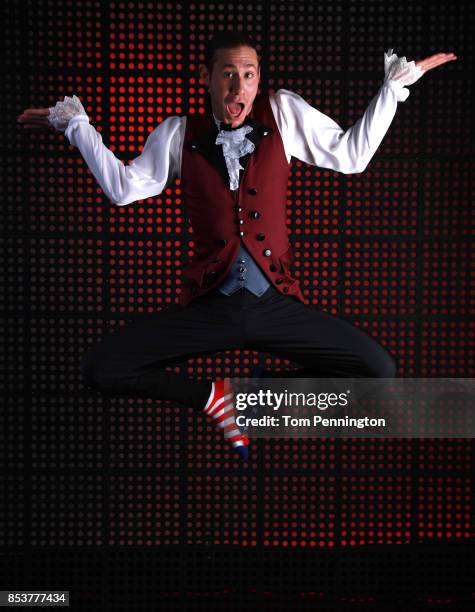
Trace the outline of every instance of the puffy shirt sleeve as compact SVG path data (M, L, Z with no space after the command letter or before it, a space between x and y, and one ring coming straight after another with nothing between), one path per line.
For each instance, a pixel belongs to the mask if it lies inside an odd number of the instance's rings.
M73 106L68 102L68 107L56 105L57 111L53 118L57 125L64 127L64 134L72 145L77 147L93 175L109 200L116 205L123 206L139 200L158 195L176 178L180 178L181 152L186 117L172 116L167 118L149 134L141 154L126 165L114 155L114 153L103 144L101 135L89 122L89 118L85 113L79 112L78 106Z
M370 102L362 117L357 120L354 125L345 131L331 118L310 105L299 94L282 88L270 97L271 106L282 137L288 161L293 156L306 163L334 170L346 174L362 172L366 168L387 132L396 112L397 102L408 97L403 90L403 86L420 78L420 75L402 61L397 60L397 56L387 54L385 79L378 92Z

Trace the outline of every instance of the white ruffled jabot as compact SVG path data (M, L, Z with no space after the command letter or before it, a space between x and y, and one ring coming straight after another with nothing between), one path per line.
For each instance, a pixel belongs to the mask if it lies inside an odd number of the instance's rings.
M384 55L385 82L396 92L398 101L405 101L409 95L409 90L405 86L413 83L420 79L424 72L419 66L416 66L414 61L407 62L406 56L399 57L393 53L393 49L389 49Z
M223 152L230 180L230 190L236 190L239 185L239 171L244 169L240 163L239 158L254 151L255 147L254 143L245 137L247 133L252 132L253 128L249 125L245 125L240 128L232 130L222 130L218 133L215 144L223 144ZM220 121L215 116L215 121L219 130L220 125Z
M80 115L89 120L88 116L78 97L74 94L72 97L64 96L64 101L58 101L54 107L50 107L49 110L48 121L53 127L59 131L64 132L68 126L69 121L72 117Z

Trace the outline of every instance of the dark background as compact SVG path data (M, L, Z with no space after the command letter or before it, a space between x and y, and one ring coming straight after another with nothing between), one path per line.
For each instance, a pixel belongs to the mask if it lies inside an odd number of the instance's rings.
M155 400L105 397L83 386L78 364L86 348L133 317L174 304L181 287L181 269L192 254L193 236L186 218L178 181L156 197L120 208L108 202L76 148L59 132L24 131L15 120L24 108L53 106L66 95L78 95L105 144L124 162L138 156L149 133L168 116L203 111L206 93L197 76L207 38L227 27L246 30L260 46L262 90L290 88L346 128L360 117L384 79L383 52L389 49L416 61L439 51L455 52L460 59L433 70L412 85L377 153L363 174L346 175L293 161L288 200L290 238L295 254L294 272L311 302L329 313L344 315L371 333L398 358L401 377L474 377L473 205L474 183L473 9L470 2L436 2L429 9L418 2L288 2L284 3L54 2L2 2L2 162L3 354L0 485L4 508L0 515L0 589L69 589L73 606L92 609L113 599L113 609L216 609L258 605L260 609L383 609L462 608L473 603L474 444L469 439L307 440L253 440L249 464L237 463L217 432L190 410ZM293 368L290 362L250 351L229 351L187 361L171 370L202 378L247 375L254 364L277 369Z

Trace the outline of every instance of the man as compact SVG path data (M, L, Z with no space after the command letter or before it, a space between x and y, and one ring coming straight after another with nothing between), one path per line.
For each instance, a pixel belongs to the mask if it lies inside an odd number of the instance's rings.
M306 103L300 96L287 90L257 95L260 77L259 59L255 45L245 34L232 32L215 37L209 44L199 73L210 94L210 106L205 114L169 117L150 134L140 156L125 167L105 146L77 98L66 99L50 109L28 109L21 117L31 128L49 124L64 132L72 144L79 148L90 169L111 201L120 206L161 193L175 178L180 178L184 199L193 229L195 258L185 267L186 285L182 287L178 304L145 316L105 337L83 355L82 368L86 383L102 391L170 400L205 412L223 432L226 440L246 460L249 441L235 423L232 387L228 378L211 381L194 381L164 369L193 356L234 349L263 350L304 366L291 374L304 377L324 376L393 377L396 373L395 359L373 337L350 323L307 304L297 281L291 274L292 253L286 229L286 191L291 157L345 173L362 172L376 151L395 114L397 102L407 99L409 91L403 86L415 82L425 71L457 58L452 54L437 54L415 64L392 54L385 55L386 79L361 119L345 133L335 122Z

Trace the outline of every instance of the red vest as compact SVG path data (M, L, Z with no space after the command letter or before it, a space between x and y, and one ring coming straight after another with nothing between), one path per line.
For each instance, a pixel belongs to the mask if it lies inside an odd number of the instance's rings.
M287 187L290 167L286 157L283 144L270 104L268 94L256 95L247 123L255 129L246 136L256 145L254 151L239 160L244 169L237 191L230 190L228 173L221 145L215 144L218 131L211 110L201 115L187 115L186 128L182 153L181 184L185 205L193 231L194 250L195 256L183 271L186 280L179 296L179 303L184 305L217 287L224 281L238 255L241 240L265 275L278 291L306 303L297 280L289 274L293 257L286 226L286 207Z

